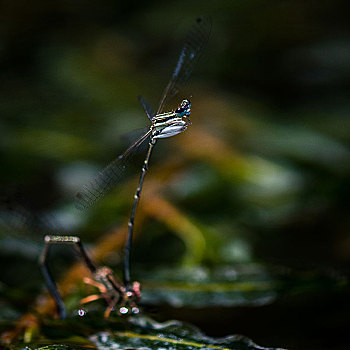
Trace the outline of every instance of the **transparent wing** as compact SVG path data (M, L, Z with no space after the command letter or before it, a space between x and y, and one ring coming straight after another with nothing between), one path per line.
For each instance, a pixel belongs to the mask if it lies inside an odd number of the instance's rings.
M173 97L179 90L182 84L184 84L188 79L200 57L209 37L211 29L211 20L208 18L198 18L190 30L185 40L185 43L183 47L171 78L162 95L158 109L156 114L160 114L166 102L166 101Z
M62 232L62 227L58 223L53 216L36 210L31 202L18 193L0 197L0 243L3 252L14 252L18 255L37 259L39 253L44 243L43 238L45 234L54 234L58 232Z
M152 118L155 114L154 111L141 95L140 96L139 94L138 99L144 110L147 116L152 123Z
M2 205L5 203L1 203L0 214L0 236L2 246L6 240L16 240L11 242L13 246L18 246L17 242L24 242L36 248L38 253L41 243L42 245L42 239L46 231L45 229L33 214L23 207L19 205L15 207L14 205Z
M19 193L9 194L0 198L0 236L5 235L17 237L25 237L33 241L35 240L41 243L43 236L46 234L58 232L62 232L63 228L53 216L35 209L32 202Z
M136 129L135 129L131 131L124 133L121 137L123 144L132 145L135 143L135 140L139 140L140 139L149 131L150 127L148 126L145 127Z
M145 134L134 143L121 155L113 161L96 176L91 182L84 186L82 190L76 194L76 201L75 205L78 209L82 210L88 208L115 186L121 179L123 175L124 171L132 156L135 152L150 136L152 130L148 130Z

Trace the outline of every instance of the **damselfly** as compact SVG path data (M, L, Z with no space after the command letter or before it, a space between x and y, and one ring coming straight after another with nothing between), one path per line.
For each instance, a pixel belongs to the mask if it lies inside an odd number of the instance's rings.
M77 200L76 204L77 208L82 209L89 207L104 195L118 183L131 156L139 146L148 140L149 142L148 150L144 161L138 185L134 196L134 200L128 225L128 234L125 248L124 265L124 285L130 287L130 253L136 209L139 201L145 176L148 169L149 160L153 149L158 139L174 136L185 131L191 123L189 116L191 111L191 103L188 99L184 99L175 111L163 113L164 106L179 90L182 85L187 81L207 42L210 34L211 26L211 21L207 19L198 18L193 26L187 36L171 78L163 93L158 107L155 113L140 95L138 99L151 123L147 132L134 143L121 155L113 161L104 169L99 173L95 179L85 186L76 196Z
M140 283L135 281L127 288L118 278L109 267L97 265L89 256L84 246L79 237L68 235L62 235L63 229L51 215L50 216L33 209L32 204L21 196L17 198L8 197L0 198L0 237L13 239L10 243L17 255L29 256L27 250L34 250L33 255L37 259L40 251L39 262L40 268L51 296L54 298L59 316L62 318L66 318L66 309L52 273L49 267L48 260L52 253L51 249L53 245L75 245L76 251L89 271L92 276L83 278L85 283L93 286L98 289L99 293L87 296L80 301L81 305L100 299L104 299L107 305L104 315L108 317L113 310L117 309L119 314L137 314L139 310L137 303L141 296ZM19 249L24 241L23 253ZM54 232L60 232L60 234L54 234ZM0 241L4 246L4 240ZM43 246L43 235L45 245Z
M140 283L136 281L126 286L121 282L109 267L105 266L97 266L89 257L79 237L75 236L61 235L45 235L44 239L45 245L39 259L39 264L43 275L50 293L56 302L60 318L65 318L66 314L66 310L60 294L50 270L47 262L51 246L59 244L71 245L75 245L80 256L91 274L92 278L86 277L82 280L87 284L96 287L100 293L91 295L84 298L80 301L81 305L100 299L104 299L108 306L103 315L107 318L114 309L118 306L118 313L122 315L125 314L135 314L139 313L139 309L137 303L141 297L141 292Z

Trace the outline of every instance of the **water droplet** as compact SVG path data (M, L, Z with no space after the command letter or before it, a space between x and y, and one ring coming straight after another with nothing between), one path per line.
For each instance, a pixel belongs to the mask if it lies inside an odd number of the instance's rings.
M121 307L119 310L120 314L127 314L129 312L128 308L124 307Z
M86 315L86 311L83 309L79 309L77 312L78 316L81 316L82 317Z
M132 308L132 313L134 314L138 314L140 312L139 308L135 307Z

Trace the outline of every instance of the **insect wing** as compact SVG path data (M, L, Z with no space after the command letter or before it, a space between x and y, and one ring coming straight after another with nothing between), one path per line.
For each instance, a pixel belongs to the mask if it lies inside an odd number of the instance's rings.
M91 182L84 186L82 190L76 194L76 207L81 210L88 208L115 186L119 182L123 176L124 171L133 155L140 146L150 137L151 131L149 130L140 138L127 149L123 154L118 157L113 161L96 176Z
M167 100L171 99L179 90L182 85L187 81L200 57L207 42L210 35L211 27L211 20L208 18L198 18L190 30L185 40L185 43L182 49L178 60L171 78L162 95L156 115L157 114L161 113L165 105Z
M141 95L140 96L139 94L138 99L144 110L147 116L152 123L152 119L155 114L154 111Z

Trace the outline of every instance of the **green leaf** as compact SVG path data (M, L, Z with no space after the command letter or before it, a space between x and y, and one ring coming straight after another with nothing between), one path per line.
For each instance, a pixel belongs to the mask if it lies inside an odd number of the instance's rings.
M177 321L171 321L160 323L146 317L139 317L131 319L133 326L130 330L123 331L101 332L89 338L100 350L115 349L165 349L192 349L214 349L219 350L230 349L241 350L268 349L256 345L253 341L243 336L237 335L232 335L221 338L214 338L206 336L194 326Z

